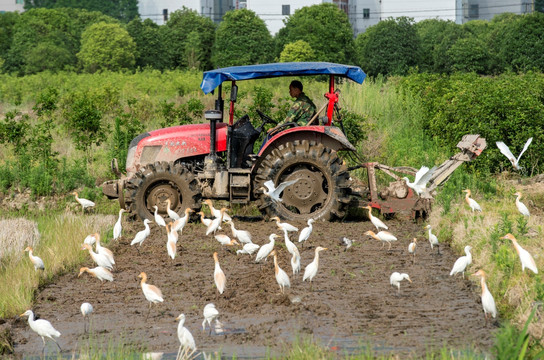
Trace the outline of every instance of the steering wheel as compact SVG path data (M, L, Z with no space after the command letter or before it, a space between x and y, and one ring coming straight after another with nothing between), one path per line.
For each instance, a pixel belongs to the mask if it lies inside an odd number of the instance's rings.
M261 111L257 109L256 110L256 111L263 121L263 127L265 123L271 123L275 125L279 124L277 123L279 122L271 118L265 114Z

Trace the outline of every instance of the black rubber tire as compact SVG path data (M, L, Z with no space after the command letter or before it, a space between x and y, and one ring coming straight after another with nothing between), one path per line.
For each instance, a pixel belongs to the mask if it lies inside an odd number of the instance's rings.
M201 205L201 194L198 182L193 174L182 165L165 162L158 162L156 163L147 165L128 181L126 187L128 195L126 201L128 209L132 212L137 214L142 220L147 219L154 221L154 212L153 205L157 205L160 214L164 216L166 212L167 205L166 200L170 198L172 209L181 216L187 207L199 212Z
M262 213L268 216L278 216L283 219L294 221L305 221L311 218L329 220L344 217L349 200L350 187L349 174L347 168L336 152L320 143L307 140L299 140L281 145L268 154L261 163L256 173L253 186L254 195L258 199L258 206ZM260 189L266 180L272 180L276 185L296 178L302 178L298 182L286 189L282 195L283 202L279 203L272 202Z

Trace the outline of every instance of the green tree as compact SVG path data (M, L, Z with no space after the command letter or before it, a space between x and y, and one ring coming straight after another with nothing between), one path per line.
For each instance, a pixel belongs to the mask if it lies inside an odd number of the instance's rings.
M413 23L413 19L404 17L394 19L390 18L370 27L363 33L359 34L356 40L356 46L359 64L368 75L375 76L379 74L386 75L394 74L397 75L403 75L407 73L410 68L417 65L420 51L420 44L415 27Z
M298 40L294 42L287 44L284 48L280 55L279 62L296 62L312 61L316 60L315 53L311 47L306 41L302 40Z
M453 71L474 72L481 74L486 74L489 70L489 56L488 49L485 43L474 35L470 37L462 38L458 40L447 50L446 55L451 61L451 65L450 69Z
M134 67L136 46L133 40L126 30L117 24L99 23L90 26L82 33L81 50L77 55L85 71L93 73L99 70L104 70L117 71L123 69L130 69Z
M456 24L452 21L448 21L435 19L427 19L415 24L416 31L420 40L420 57L419 66L421 71L429 71L442 73L450 71L451 65L451 60L447 52L456 41L464 36L464 31L461 25Z
M99 12L117 19L126 23L139 16L138 9L138 0L115 0L111 1L95 0L25 0L24 8L27 10L35 8L67 8L84 9L92 12L94 11Z
M164 55L166 53L167 49L166 43L163 38L163 33L158 25L148 18L142 22L140 19L135 19L128 23L126 28L131 37L133 38L136 45L135 62L136 67L144 68L149 66L161 70L163 70L167 68L169 62Z
M354 49L353 32L347 16L345 12L339 9L337 5L329 3L322 4L305 7L299 9L285 20L285 26L278 33L276 37L276 53L278 57L288 43L292 43L298 40L303 40L308 43L315 53L315 60L320 61L327 61L341 63L352 63L354 60Z
M0 71L1 71L5 62L12 43L13 34L15 26L20 16L18 12L8 12L4 13L0 13Z
M214 65L219 67L265 63L272 60L273 40L263 20L258 17L253 11L245 9L226 12L224 17L217 30L212 56L212 61Z

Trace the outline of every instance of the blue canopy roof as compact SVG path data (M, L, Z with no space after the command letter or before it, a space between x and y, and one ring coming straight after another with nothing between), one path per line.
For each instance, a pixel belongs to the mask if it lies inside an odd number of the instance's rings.
M363 83L366 75L359 67L325 62L292 62L290 63L277 63L230 67L204 72L202 82L200 86L204 93L208 94L225 81L242 80L288 76L324 75L334 75L346 77L358 83Z

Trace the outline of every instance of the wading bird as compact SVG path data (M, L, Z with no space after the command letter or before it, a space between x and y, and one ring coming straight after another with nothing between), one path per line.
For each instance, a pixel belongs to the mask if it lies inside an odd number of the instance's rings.
M516 239L512 234L509 233L501 238L502 239L507 239L511 240L517 252L521 262L522 268L523 273L526 267L536 274L538 274L538 270L535 262L531 254L526 250L520 246Z
M223 216L227 213L224 213L229 209L225 208L221 208L219 216L213 219L209 226L207 228L206 232L206 236L216 232L219 228L223 220Z
M273 249L275 243L275 239L279 237L279 236L275 234L271 234L269 237L270 242L268 244L262 245L257 253L256 257L255 262L259 262L262 260L267 258L267 257Z
M181 314L175 319L179 321L177 331L178 339L180 343L180 348L178 352L178 358L183 359L190 359L192 352L196 351L196 345L194 339L192 335L188 329L184 327L185 318L185 314Z
M432 228L430 224L425 227L428 231L428 235L429 241L431 245L431 249L433 249L433 246L437 246L438 251L438 255L440 255L439 246L440 246L438 240L437 236L431 233Z
M146 320L148 318L152 304L162 302L164 301L163 296L161 290L157 287L153 285L147 284L147 276L145 272L141 272L138 276L141 280L140 284L144 295L149 304L148 315L147 313Z
M130 245L139 244L140 247L141 245L145 239L149 236L150 232L150 228L148 224L151 222L148 218L143 221L145 227L144 230L139 231L135 236Z
M215 325L220 328L222 325L219 321L218 319L219 313L214 304L212 303L208 303L204 308L203 313L204 319L202 323L202 327L203 331L205 331L206 325L206 323L208 323L209 329L209 334L210 336L215 327L212 327L212 323L215 319L216 324Z
M275 220L277 225L279 229L283 231L284 230L290 232L295 232L299 230L298 228L286 222L282 223L280 222L280 218L276 216L277 217L274 217L270 218L270 222L271 221Z
M163 217L159 214L158 213L158 206L154 205L153 208L155 209L154 214L154 218L155 222L158 226L162 226L165 227L166 225L166 223Z
M398 289L397 295L398 294L400 294L400 282L405 279L412 283L412 282L408 274L405 273L393 272L390 277L390 283L392 286L396 286Z
M492 295L489 291L486 285L485 278L486 280L486 274L482 269L473 274L475 276L480 276L481 280L482 293L481 296L482 305L484 312L485 320L485 324L487 327L488 315L489 314L496 319L497 311L494 299Z
M175 221L181 218L180 217L176 212L171 209L171 202L169 198L166 201L167 205L167 209L166 210L169 217L174 221Z
M236 251L237 254L247 254L251 255L260 248L260 246L256 244L252 243L246 243L248 244L244 244L243 249L239 250Z
M207 199L203 202L207 204L213 217L216 218L220 217L221 215L220 210L213 207L213 204L211 200L209 199ZM223 214L223 221L225 221L232 220L232 219L227 213Z
M294 275L298 274L300 270L301 266L300 259L300 254L297 249L296 252L292 252L291 263L293 274Z
M287 249L290 254L298 253L298 250L296 246L289 238L288 232L284 230L284 238L285 244Z
M403 177L403 180L405 180L407 186L415 191L419 197L425 190L427 182L429 181L437 167L436 166L430 169L426 166L422 166L416 173L415 178L413 183L409 181L408 177Z
M515 203L518 210L522 215L529 217L530 215L530 213L526 205L520 201L520 200L522 196L521 192L517 192L513 195L516 196L517 196Z
M303 282L307 279L309 279L311 283L313 279L316 275L318 271L319 261L319 252L324 250L328 250L329 249L318 246L315 250L315 254L314 259L311 263L306 266L303 277Z
M173 230L171 224L169 223L170 224L166 224L167 240L166 246L167 248L167 252L171 259L175 259L176 253L176 247L178 238L178 234L177 231Z
M215 235L215 239L222 245L229 246L237 245L241 245L234 239L230 239L227 235L221 234L217 234L219 235Z
M108 259L112 265L115 265L114 257L112 251L100 245L100 234L96 232L93 236L96 240L95 244L97 253L104 256L108 258Z
M101 266L109 270L113 270L113 265L110 261L105 255L101 254L95 253L90 245L86 244L83 244L81 250L88 250L91 257L94 262L99 266Z
M91 235L87 235L83 243L85 244L94 245L96 241L96 237L95 239L94 234L89 234Z
M382 249L386 242L389 244L388 251L391 249L391 243L392 241L396 241L398 240L394 235L389 232L385 231L381 231L376 234L372 231L368 230L370 231L365 232L365 235L371 236L373 238L377 240L382 241Z
M313 228L312 224L316 221L315 220L311 218L309 220L308 218L307 225L309 225L300 231L298 242L301 243L302 241L302 247L304 243L308 238L309 238L312 232Z
M362 207L368 209L369 213L369 218L373 225L376 227L377 231L380 231L380 227L386 230L389 228L378 218L373 216L372 213L372 207L370 206L365 206L367 207Z
M464 250L466 255L460 257L456 260L450 273L450 276L457 275L455 274L462 273L464 279L464 273L468 265L472 264L472 256L470 252L473 248L470 246L465 246Z
M233 237L239 240L242 244L252 243L252 238L251 234L247 231L243 230L237 230L234 225L234 223L230 220L226 220L226 224L230 224Z
M269 255L269 256L273 256L274 260L275 272L275 277L278 284L279 285L281 294L284 294L284 288L286 287L290 287L290 282L289 278L287 274L284 270L279 267L277 259L277 254L275 250L273 250Z
M71 194L75 195L75 198L78 203L82 206L82 208L83 214L87 208L94 207L95 205L95 203L94 202L87 199L81 198L78 197L78 192L74 192Z
M533 138L532 137L528 139L523 148L517 159L514 156L511 152L508 146L502 142L496 142L497 147L499 148L501 153L508 158L512 165L515 170L520 170L522 166L519 166L519 161L521 157L531 143Z
M462 191L466 193L465 200L469 206L471 208L472 212L477 211L482 212L482 210L480 206L475 200L470 197L471 195L471 191L470 189L466 189Z
M415 263L415 258L417 243L417 238L415 238L414 237L413 242L410 243L408 247L408 251L412 256L412 263Z
M214 275L214 281L217 288L220 294L224 292L226 284L226 277L219 264L217 252L214 252L213 256L215 264Z
M295 180L288 181L280 183L277 187L275 186L273 181L269 180L264 183L264 187L260 187L263 191L264 195L268 196L273 201L277 203L282 202L282 200L280 197L283 191L288 187L296 183L299 179L295 179Z
M23 251L28 251L29 254L29 258L34 266L36 272L38 269L43 270L45 269L43 260L40 257L36 256L33 255L33 248L29 246Z
M179 218L179 219L174 221L172 228L177 232L181 232L188 222L190 216L189 214L195 211L189 208L186 208L184 212L184 216Z
M213 219L209 219L205 218L205 213L203 211L199 211L201 212L196 213L200 215L201 223L207 227L211 224L212 220ZM220 227L219 229L221 229Z
M93 308L91 304L87 302L83 302L85 303L82 303L80 309L82 314L84 318L84 333L88 332L87 331L87 322L88 318L93 311Z
M116 240L121 236L122 232L122 214L127 211L123 209L120 209L119 212L119 216L117 221L114 226L113 231L113 239Z
M59 344L57 342L53 337L60 337L61 333L56 330L49 321L42 319L34 320L34 314L31 309L20 315L21 316L28 316L28 322L31 329L35 332L42 338L43 343L42 354L45 350L45 337L51 339L57 346L60 352L62 351Z
M78 276L79 277L85 272L89 273L91 276L95 277L101 281L102 283L104 280L112 282L114 280L111 272L105 268L100 266L98 266L92 269L91 269L87 267L81 267Z
M343 250L346 251L352 246L353 242L353 240L351 240L345 237L340 237L339 240L346 248Z

